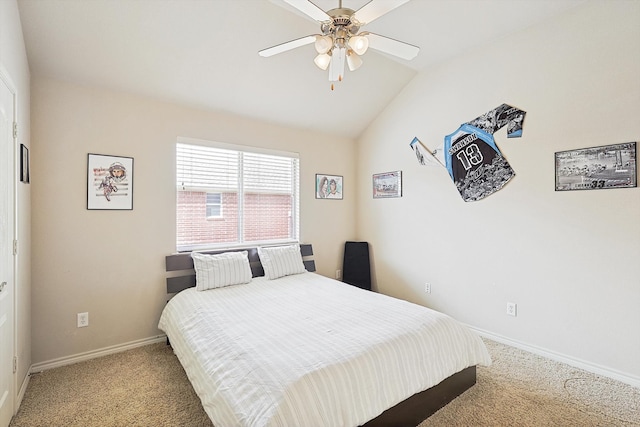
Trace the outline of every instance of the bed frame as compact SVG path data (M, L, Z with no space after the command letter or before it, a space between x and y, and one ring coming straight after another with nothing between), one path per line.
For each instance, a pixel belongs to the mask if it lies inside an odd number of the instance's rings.
M447 378L435 386L414 395L385 411L377 417L365 423L362 427L414 427L443 407L476 383L476 366L471 366ZM173 295L185 289L195 286L195 275L193 263L190 253L178 253L167 256L165 260L168 274L166 281L167 294ZM263 276L264 272L256 248L248 248L246 249L238 249L201 252L205 254L217 254L226 252L247 250L253 277ZM299 244L305 267L310 273L316 271L311 244Z

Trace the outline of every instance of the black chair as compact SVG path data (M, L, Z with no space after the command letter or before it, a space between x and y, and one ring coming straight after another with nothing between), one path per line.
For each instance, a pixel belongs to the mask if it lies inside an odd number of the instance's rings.
M345 245L343 263L343 282L352 285L371 291L371 277L370 268L369 249L368 242L359 242L347 241Z

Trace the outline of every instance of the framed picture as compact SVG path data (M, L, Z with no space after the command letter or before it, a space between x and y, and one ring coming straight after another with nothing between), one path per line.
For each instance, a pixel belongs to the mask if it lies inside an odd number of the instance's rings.
M24 183L30 183L29 157L29 150L24 144L20 144L20 181Z
M343 199L343 177L341 176L322 174L316 174L316 199Z
M373 176L373 198L394 198L402 196L402 171L393 171L395 172L390 172L375 174Z
M564 151L555 153L555 191L606 189L617 188L628 188L637 186L637 167L636 142L625 143Z
M87 209L92 210L133 210L133 158L116 156L93 154L88 154L87 181Z

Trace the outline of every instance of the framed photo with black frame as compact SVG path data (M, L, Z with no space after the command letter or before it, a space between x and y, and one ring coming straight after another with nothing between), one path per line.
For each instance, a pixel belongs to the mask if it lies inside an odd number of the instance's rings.
M343 176L320 174L316 174L316 199L332 199L343 200Z
M637 187L637 161L636 142L623 143L564 151L555 153L555 191L587 190Z
M133 158L129 157L115 156L96 154L88 154L87 173L87 210L133 210Z

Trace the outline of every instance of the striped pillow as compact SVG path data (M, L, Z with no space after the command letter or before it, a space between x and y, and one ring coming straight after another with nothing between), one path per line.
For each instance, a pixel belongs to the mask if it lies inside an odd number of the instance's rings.
M299 244L294 245L264 248L258 248L258 254L265 272L265 277L270 280L289 275L298 274L306 272L300 251Z
M193 259L196 276L196 290L202 291L232 285L247 283L251 281L252 277L251 269L249 263L247 251L229 252L213 255L209 255L193 252L190 254Z

